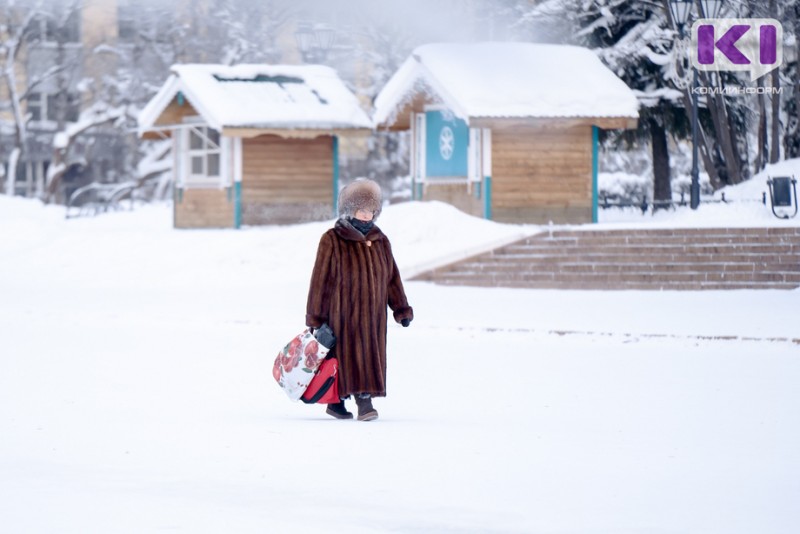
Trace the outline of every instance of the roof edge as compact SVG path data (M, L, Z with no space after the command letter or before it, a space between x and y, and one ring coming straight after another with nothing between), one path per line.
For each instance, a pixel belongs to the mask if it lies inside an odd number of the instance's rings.
M178 78L176 74L171 74L158 91L147 103L137 116L137 133L139 137L143 136L146 131L153 127L158 117L162 114L177 92Z
M389 128L396 122L398 110L416 94L420 82L428 87L455 115L469 123L469 116L465 109L450 92L446 90L433 74L421 61L417 55L412 53L386 84L375 100L375 111L372 118L375 127Z

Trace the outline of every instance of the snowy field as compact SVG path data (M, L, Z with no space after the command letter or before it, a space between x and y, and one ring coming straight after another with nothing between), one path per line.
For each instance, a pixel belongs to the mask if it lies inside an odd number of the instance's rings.
M0 196L0 531L11 533L354 533L729 534L793 534L800 531L800 291L658 292L592 292L454 288L407 281L406 289L417 316L410 328L390 327L388 397L374 402L381 419L373 423L332 420L321 407L290 403L270 375L275 354L303 325L306 291L318 239L330 223L224 231L176 231L167 206L148 206L93 218L64 220L63 209ZM386 208L379 223L392 241L400 268L408 275L425 266L541 230L475 220L439 203L411 203ZM780 225L762 205L721 210L715 206L705 211L707 220L687 210L647 216L614 213L602 226L747 224Z

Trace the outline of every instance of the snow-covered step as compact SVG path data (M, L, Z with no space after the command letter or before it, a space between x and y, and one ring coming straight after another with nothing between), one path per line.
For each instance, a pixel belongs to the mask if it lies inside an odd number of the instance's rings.
M442 284L455 285L580 289L749 289L762 288L785 289L800 287L800 228L718 228L714 229L680 229L593 231L560 231L533 236L480 255L424 273L416 278Z
M697 262L688 261L669 263L637 262L620 263L610 262L601 263L591 262L512 262L501 262L496 261L486 262L475 261L461 264L457 272L490 273L558 272L563 273L603 273L626 272L640 272L649 274L658 273L683 272L743 273L800 273L800 263L787 264L746 262L737 263Z
M591 242L579 242L569 246L561 244L541 244L510 247L501 253L510 255L547 254L560 251L567 253L579 249L585 253L599 253L606 254L635 252L640 253L658 253L673 250L676 246L688 252L721 254L741 252L751 254L772 254L776 253L800 255L800 248L790 243L698 243L694 242L676 243L667 243L631 244L619 243L607 244Z

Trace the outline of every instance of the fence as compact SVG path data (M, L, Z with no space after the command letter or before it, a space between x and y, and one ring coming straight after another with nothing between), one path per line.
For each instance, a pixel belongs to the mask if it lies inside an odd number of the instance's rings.
M127 182L116 184L102 184L94 182L76 190L70 195L67 204L65 218L71 218L90 215L94 216L111 210L118 210L122 208L122 202L126 199L130 201L130 209L133 209L134 193L136 186L136 182Z

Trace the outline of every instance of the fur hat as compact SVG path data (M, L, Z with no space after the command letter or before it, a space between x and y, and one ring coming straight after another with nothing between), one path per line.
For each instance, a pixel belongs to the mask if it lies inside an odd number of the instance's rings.
M359 178L346 186L340 191L338 199L339 218L354 217L358 209L362 209L373 212L373 221L377 219L382 209L382 195L381 188L375 181L363 178Z

